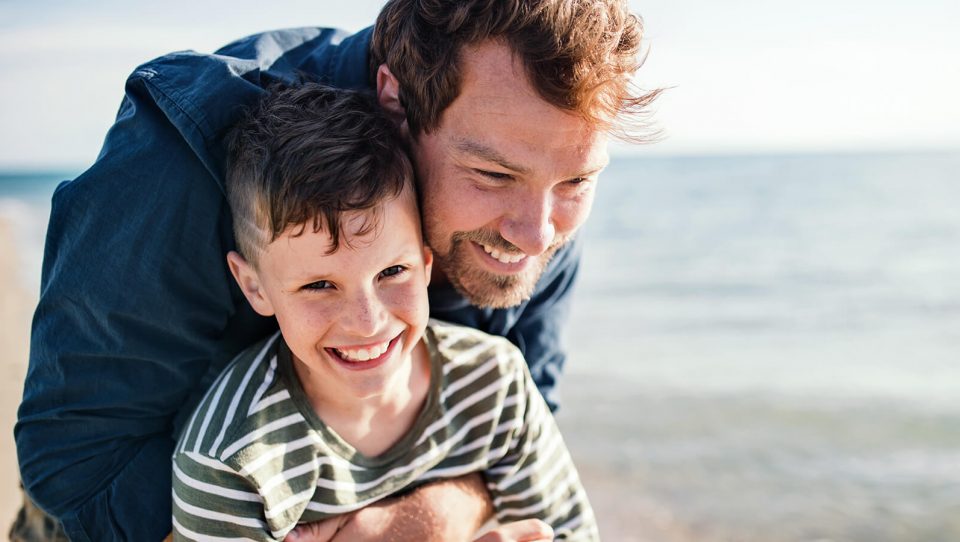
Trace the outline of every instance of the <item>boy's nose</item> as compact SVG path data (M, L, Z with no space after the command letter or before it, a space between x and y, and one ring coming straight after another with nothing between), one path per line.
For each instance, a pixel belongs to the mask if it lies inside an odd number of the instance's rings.
M350 302L350 306L345 308L341 322L344 330L360 337L372 337L381 329L385 319L385 308L379 298L374 293L364 292L353 297Z

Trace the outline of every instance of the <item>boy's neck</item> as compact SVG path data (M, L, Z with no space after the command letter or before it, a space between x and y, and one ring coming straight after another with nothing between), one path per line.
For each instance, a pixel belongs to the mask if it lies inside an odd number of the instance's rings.
M345 441L367 457L375 457L387 451L412 428L428 397L431 384L431 360L426 345L422 338L412 351L411 360L404 362L404 368L396 373L388 390L377 396L361 398L347 396L334 390L325 389L322 382L312 382L299 363L294 363L295 370L309 401L319 418Z

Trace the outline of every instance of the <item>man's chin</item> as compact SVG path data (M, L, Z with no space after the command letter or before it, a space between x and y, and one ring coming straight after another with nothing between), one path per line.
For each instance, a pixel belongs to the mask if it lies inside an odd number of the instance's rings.
M530 299L549 259L545 258L534 263L534 265L520 273L507 275L495 273L479 268L475 265L465 265L466 259L462 258L446 272L446 276L455 289L473 305L477 307L499 309L514 307Z
M466 276L451 279L454 288L469 301L472 305L483 308L503 309L516 306L530 299L536 284L536 279L527 277L502 276L493 274L473 271Z
M547 251L528 263L526 268L516 273L507 274L497 273L484 267L483 263L478 261L475 252L468 249L470 239L465 237L461 239L454 239L453 249L446 254L434 250L434 262L456 290L473 305L482 308L504 309L516 306L530 299L536 289L537 284L551 259L567 240L559 241Z

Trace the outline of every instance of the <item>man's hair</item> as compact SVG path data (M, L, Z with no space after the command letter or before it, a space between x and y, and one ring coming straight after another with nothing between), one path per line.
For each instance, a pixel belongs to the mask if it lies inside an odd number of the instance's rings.
M412 136L439 126L441 114L459 94L462 77L461 54L463 47L491 40L504 42L521 61L533 86L544 100L558 108L578 114L595 126L627 141L644 142L657 136L647 122L647 107L661 91L642 92L630 80L641 64L642 20L629 12L626 0L390 0L380 12L372 37L370 62L373 75L381 64L386 64L399 82L399 94Z
M395 124L385 116L373 97L354 91L336 89L313 83L288 88L274 87L234 129L230 137L226 190L233 217L234 232L239 253L255 265L261 251L290 227L300 226L299 235L309 226L315 233L324 228L331 238L330 254L339 248L342 214L348 211L375 210L380 203L401 194L406 182L412 179L412 168ZM363 235L377 226L375 216L366 218L357 233Z

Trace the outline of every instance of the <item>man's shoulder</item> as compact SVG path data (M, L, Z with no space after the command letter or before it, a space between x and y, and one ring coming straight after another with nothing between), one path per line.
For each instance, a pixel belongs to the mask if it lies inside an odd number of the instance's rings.
M307 27L271 31L252 35L231 43L213 53L178 51L156 58L136 68L127 81L127 96L148 103L160 111L165 122L170 123L201 161L219 175L220 163L226 158L222 140L247 109L255 104L267 89L278 84L292 85L305 80L316 81L341 88L366 89L370 87L368 51L371 31L367 29L353 34L334 28ZM121 116L136 114L137 108L126 102L121 108Z
M365 86L369 80L368 51L371 31L370 27L352 34L341 29L320 27L303 27L268 31L251 35L234 41L211 53L188 50L175 51L148 61L137 68L130 77L182 84L179 95L168 96L173 100L204 94L205 85L240 79L264 89L275 83L293 83L305 77L322 81L335 86Z

